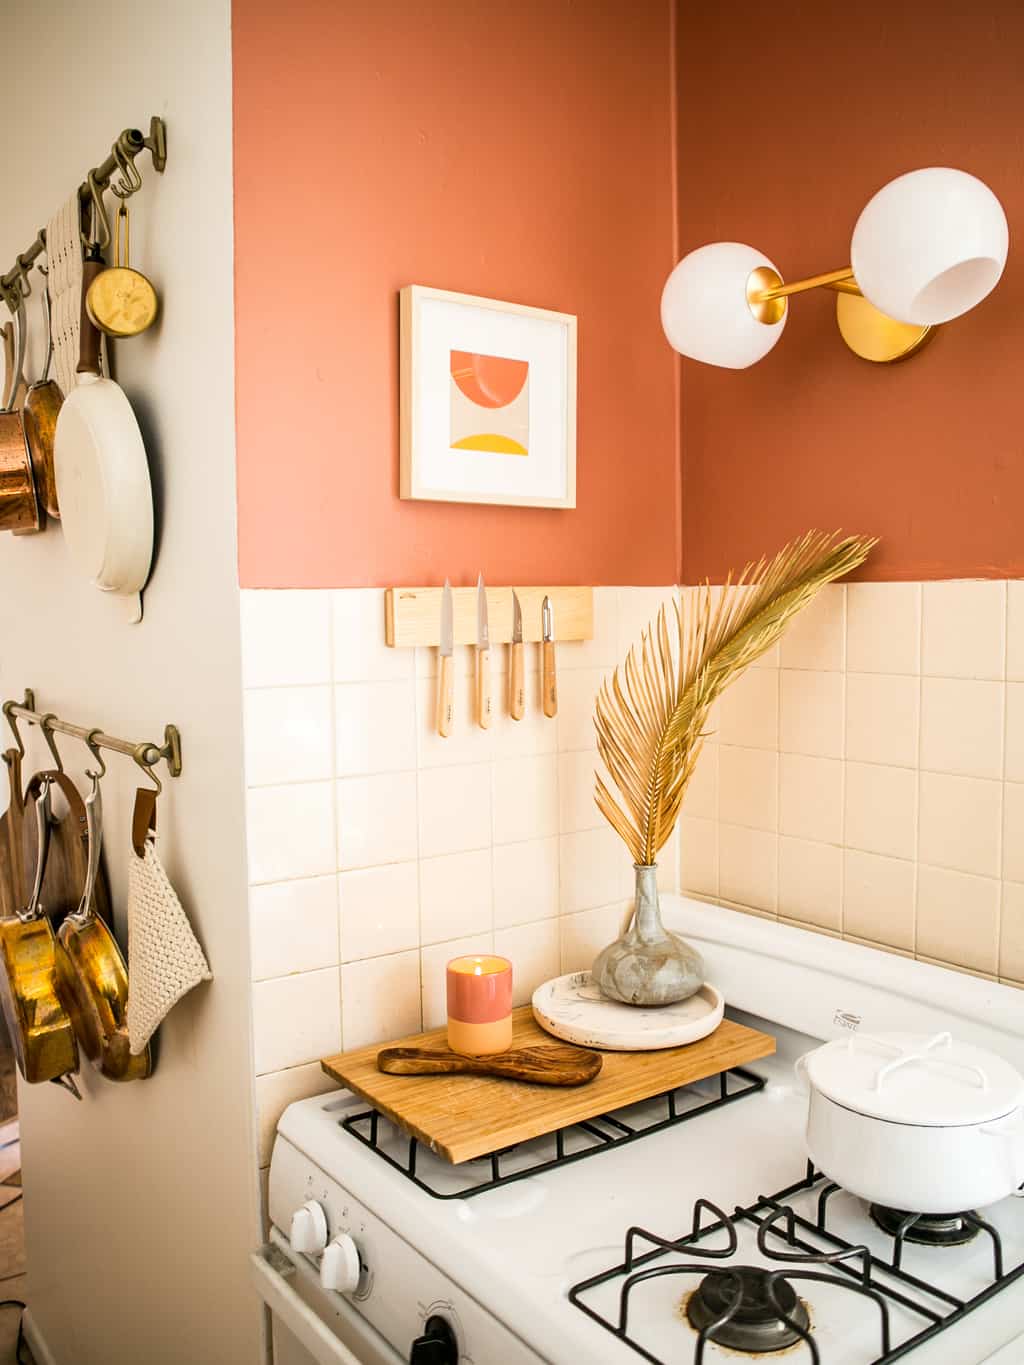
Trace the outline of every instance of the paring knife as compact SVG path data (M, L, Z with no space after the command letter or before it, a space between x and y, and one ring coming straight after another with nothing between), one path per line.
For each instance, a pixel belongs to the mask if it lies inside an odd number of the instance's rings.
M476 696L478 725L485 729L490 728L492 717L492 703L489 656L489 633L488 606L483 577L481 572L478 577L477 596Z
M557 688L554 638L553 607L549 597L545 595L542 605L542 678L543 712L546 717L554 717L557 713Z
M442 593L439 654L439 671L437 705L437 729L440 736L446 737L450 734L453 721L453 653L454 641L453 600L450 582L446 578Z
M513 589L513 624L510 666L510 684L509 701L511 718L515 720L521 720L525 712L525 696L523 642L522 612L518 597Z

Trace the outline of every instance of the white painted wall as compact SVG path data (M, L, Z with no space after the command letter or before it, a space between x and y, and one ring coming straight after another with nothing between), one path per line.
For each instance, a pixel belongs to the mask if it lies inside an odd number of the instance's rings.
M166 720L182 727L185 769L160 806L161 852L207 950L216 979L180 1006L162 1031L156 1074L147 1082L121 1088L84 1073L81 1105L53 1086L21 1087L30 1308L59 1365L171 1365L187 1359L209 1365L247 1365L260 1359L262 1319L246 1281L246 1253L259 1237L253 1110L243 800L234 454L230 0L59 0L43 8L28 0L7 0L4 9L7 60L0 88L0 161L5 173L0 231L0 268L4 270L126 125L147 129L152 112L168 120L169 162L163 178L152 173L147 153L140 161L146 184L133 203L133 254L162 296L163 316L152 333L118 346L117 371L144 424L158 498L159 552L141 626L126 625L112 602L75 577L58 527L34 539L0 538L0 686L6 697L32 685L42 706L130 737L159 736ZM108 858L123 943L130 806L137 777L129 761L113 757L104 790ZM82 770L80 747L67 740L69 767ZM46 752L35 739L31 755L41 761Z

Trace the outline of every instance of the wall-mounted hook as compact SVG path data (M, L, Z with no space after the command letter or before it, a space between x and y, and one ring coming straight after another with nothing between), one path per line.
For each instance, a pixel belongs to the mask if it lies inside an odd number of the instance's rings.
M51 753L55 761L58 771L63 772L64 766L55 741L51 723L58 718L55 712L50 712L43 715L40 719L39 724Z
M102 190L97 181L95 170L90 170L87 181L92 207L90 238L104 251L109 246L111 238L110 228L103 202Z
M20 758L24 760L26 753L25 746L18 727L17 720L12 709L16 704L13 700L5 701L2 709L9 726L18 749ZM34 698L30 707L34 710ZM29 705L27 698L24 705Z
M112 179L110 185L111 191L122 201L134 194L142 187L142 177L135 164L133 157L128 154L121 145L120 141L114 144L113 151L114 158L121 173L121 178L117 183Z
M134 760L150 779L158 796L162 793L162 782L153 767L153 763L149 760L148 756L152 749L151 745L143 742L135 746L132 755Z
M92 753L98 765L98 770L87 769L85 774L98 782L106 775L106 763L102 756L100 748L94 737L102 732L101 727L93 727L86 736L84 741Z

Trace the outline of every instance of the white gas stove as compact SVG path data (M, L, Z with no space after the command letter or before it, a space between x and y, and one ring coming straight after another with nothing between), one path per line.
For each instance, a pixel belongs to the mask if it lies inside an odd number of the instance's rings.
M514 1149L497 1159L451 1166L368 1113L366 1103L344 1091L293 1104L281 1118L269 1176L272 1241L254 1261L257 1282L274 1315L276 1365L400 1365L497 1365L664 1362L756 1360L788 1344L789 1358L829 1365L870 1365L909 1357L913 1365L1024 1363L1024 1200L1010 1199L980 1212L980 1226L955 1218L905 1230L903 1239L877 1225L865 1204L808 1169L803 1137L808 1100L792 1069L799 1054L847 1030L933 1033L945 1029L1024 1068L1024 1001L1014 989L682 898L663 898L665 922L701 947L710 979L724 992L731 1015L775 1035L776 1057L595 1122L591 1127ZM749 1293L729 1328L700 1329L738 1303L741 1288Z

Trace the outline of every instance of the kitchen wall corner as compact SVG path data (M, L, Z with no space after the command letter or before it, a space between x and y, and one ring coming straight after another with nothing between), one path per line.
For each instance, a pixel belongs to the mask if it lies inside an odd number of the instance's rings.
M694 776L682 820L682 887L691 894L819 932L883 948L1013 985L1024 986L1024 589L1020 581L955 580L939 582L855 583L830 586L760 667L750 670L725 697Z
M317 1063L320 1056L444 1023L444 962L458 953L492 949L513 959L516 1003L525 1003L538 983L586 965L616 935L633 890L629 855L593 804L593 774L597 763L592 718L596 689L676 588L597 587L594 639L558 645L559 715L552 721L541 714L536 651L528 650L529 698L526 718L514 723L502 704L489 732L472 723L472 651L456 649L456 728L447 740L433 730L436 658L433 650L397 651L385 646L382 589L245 590L241 601L256 1086L262 1166L267 1164L277 1119L288 1102L329 1087ZM678 889L678 842L672 841L660 861L663 887ZM496 695L505 698L505 649L492 650Z

